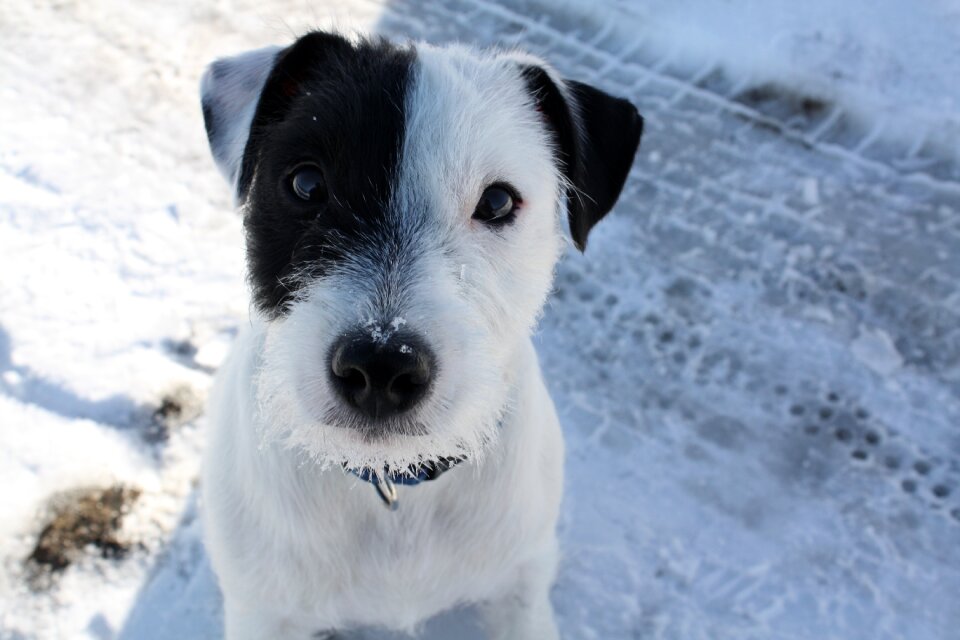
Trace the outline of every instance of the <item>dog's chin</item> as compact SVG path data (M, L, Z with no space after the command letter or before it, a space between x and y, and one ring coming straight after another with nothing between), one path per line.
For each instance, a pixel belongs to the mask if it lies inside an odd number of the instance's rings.
M265 442L275 442L289 450L295 450L313 462L324 467L341 467L379 472L385 468L400 469L456 458L480 460L499 437L502 410L483 414L473 411L419 411L407 417L402 416L383 420L372 420L358 416L339 407L313 412L301 411L289 412L291 405L305 409L303 404L290 402L291 398L286 397L286 420L274 421L260 434ZM262 410L269 410L269 406L261 406Z
M368 469L377 473L385 468L397 469L437 462L447 459L459 458L475 460L482 458L485 452L498 435L497 420L492 418L482 429L470 429L466 434L446 433L442 430L431 430L430 425L420 424L408 425L406 432L379 430L363 431L342 426L320 423L289 431L283 443L289 447L295 447L321 466L340 466L356 470Z

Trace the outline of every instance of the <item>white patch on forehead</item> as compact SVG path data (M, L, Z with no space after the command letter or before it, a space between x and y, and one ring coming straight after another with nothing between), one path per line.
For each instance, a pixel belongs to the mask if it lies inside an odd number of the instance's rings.
M438 48L428 45L419 45L407 98L405 139L395 200L407 206L424 204L444 213L451 222L468 221L478 198L486 186L497 181L507 181L519 191L525 202L555 202L558 177L552 154L552 143L528 92L517 63L505 56L482 54L460 47Z

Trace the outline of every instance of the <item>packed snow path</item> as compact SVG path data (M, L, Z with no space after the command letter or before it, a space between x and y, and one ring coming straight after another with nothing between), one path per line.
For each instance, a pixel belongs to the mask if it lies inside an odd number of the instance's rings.
M568 478L561 533L564 556L554 598L564 638L740 638L947 639L960 629L960 235L960 183L955 162L925 154L923 144L901 148L813 99L738 85L712 63L691 76L672 70L669 61L625 37L615 19L554 11L532 20L508 5L463 0L425 9L414 1L389 3L377 25L388 36L522 46L544 55L565 74L632 99L648 123L635 168L617 210L594 231L585 257L571 251L562 264L536 343L568 439ZM219 598L202 553L192 500L169 544L123 562L154 563L121 630L89 610L89 637L205 638L219 631ZM113 430L116 411L76 400L45 407L44 383L0 351L0 365L28 377L17 397L58 414L76 412ZM209 331L227 330L243 320L198 297L191 305ZM184 157L194 169L207 161L162 143L155 182L182 178L167 171ZM3 179L44 188L19 162L30 150L4 148ZM211 290L230 272L187 273ZM3 225L17 219L18 201L0 199ZM180 363L184 354L165 352L160 338L151 348ZM22 620L8 637L33 637Z

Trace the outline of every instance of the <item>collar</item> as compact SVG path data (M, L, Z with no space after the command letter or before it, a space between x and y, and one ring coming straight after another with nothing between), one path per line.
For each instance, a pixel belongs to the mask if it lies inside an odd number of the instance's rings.
M434 480L467 458L461 457L444 457L434 461L429 461L417 464L412 464L403 469L392 470L386 465L380 474L374 473L369 467L359 470L343 465L344 469L362 480L371 484L386 507L391 510L395 510L398 506L398 496L397 485L415 486L423 482Z

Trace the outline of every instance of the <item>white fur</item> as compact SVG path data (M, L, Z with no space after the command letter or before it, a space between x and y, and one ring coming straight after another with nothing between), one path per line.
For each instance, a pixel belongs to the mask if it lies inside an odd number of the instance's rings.
M512 55L479 55L466 49L420 46L406 109L406 135L392 207L418 229L400 273L359 259L301 288L285 317L273 321L254 316L219 373L210 406L210 433L203 473L207 546L225 598L227 638L308 638L313 632L371 625L410 630L437 613L461 604L480 604L493 638L548 640L557 636L548 596L557 561L555 527L562 491L563 438L529 338L550 286L553 269L561 247L561 184L545 127L531 103ZM326 424L324 418L336 404L322 355L342 332L361 326L378 337L403 326L426 337L437 357L439 372L429 397L414 411L425 433L369 441L347 426ZM433 481L399 489L400 509L388 512L368 484L342 471L341 463L378 470L454 455L466 455L468 460ZM524 206L515 223L500 235L471 219L471 212L485 185L507 179L523 194ZM402 295L384 299L384 283L403 280ZM240 157L216 157L232 180ZM248 105L233 106L248 127ZM205 80L205 95L218 89Z
M281 47L270 46L240 54L230 59L229 64L222 67L218 75L211 66L201 79L201 93L206 104L222 121L217 134L219 139L211 142L217 166L227 181L235 190L240 171L240 164L259 96Z

